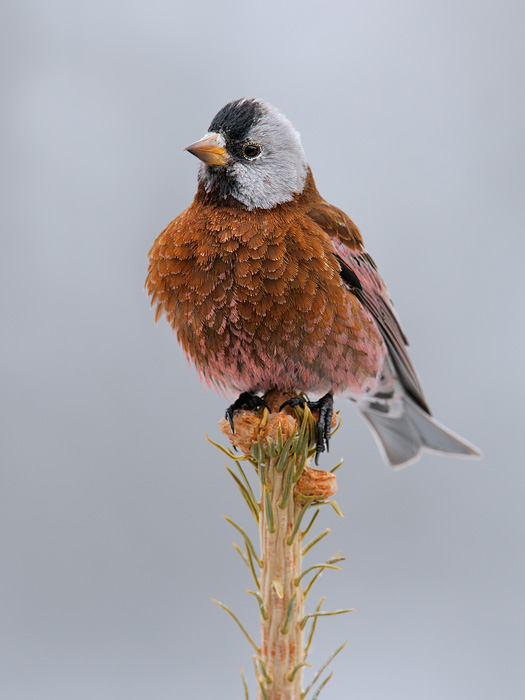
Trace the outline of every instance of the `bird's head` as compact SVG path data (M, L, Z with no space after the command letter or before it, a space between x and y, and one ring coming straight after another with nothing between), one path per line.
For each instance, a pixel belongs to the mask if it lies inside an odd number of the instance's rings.
M292 200L295 194L302 192L307 178L308 168L306 157L301 144L299 135L288 119L272 106L264 101L252 99L240 99L228 104L219 111L212 121L207 134L201 139L185 149L203 161L199 171L199 179L206 191L224 199L232 197L248 209L262 208L267 209Z

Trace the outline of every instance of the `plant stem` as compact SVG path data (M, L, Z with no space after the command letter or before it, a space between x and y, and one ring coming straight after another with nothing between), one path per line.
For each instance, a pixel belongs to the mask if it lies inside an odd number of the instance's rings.
M320 509L311 517L304 517L310 507L330 503L340 515L336 502L331 499L337 488L334 474L311 468L310 463L316 449L316 420L306 405L302 410L279 412L279 406L291 396L272 391L263 397L270 408L258 413L240 410L235 413L235 434L226 420L220 422L221 429L242 456L238 456L222 447L217 446L237 463L238 474L227 468L259 527L260 556L256 551L246 531L228 518L226 519L244 539L246 554L235 544L259 591L247 591L256 598L260 614L261 642L259 648L235 615L223 604L218 602L232 617L255 650L254 663L257 682L257 700L303 700L303 670L308 664L306 659L318 616L336 614L349 611L320 612L320 604L314 613L305 614L305 595L311 588L322 570L339 568L333 565L343 558L338 556L302 571L304 539L314 523ZM259 502L239 462L244 459L252 463L259 480L260 495ZM313 538L305 548L308 552L329 533L328 529ZM305 624L312 619L305 647Z
M273 516L273 532L270 531L266 509L262 508L259 528L262 565L260 580L260 594L269 619L261 619L261 658L268 677L272 679L271 684L266 684L267 700L295 700L301 697L303 668L299 668L290 680L293 670L304 662L304 632L300 625L304 615L304 597L301 582L296 587L295 582L302 572L302 537L296 536L290 546L287 542L293 530L299 514L305 506L290 496L284 508L279 507L286 487L287 469L279 473L275 468L276 459L271 461L266 470L266 485L261 488L268 490ZM263 692L259 687L258 700L264 700Z

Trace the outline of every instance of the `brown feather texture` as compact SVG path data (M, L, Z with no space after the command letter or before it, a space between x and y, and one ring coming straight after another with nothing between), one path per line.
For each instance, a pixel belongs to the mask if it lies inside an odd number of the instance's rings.
M164 313L186 353L207 382L219 388L237 391L265 391L277 387L284 390L362 394L373 389L385 355L385 349L373 317L347 289L342 279L331 240L310 213L349 240L356 250L361 246L359 230L338 210L322 201L310 173L307 188L290 202L269 210L257 210L257 216L233 203L226 204L205 193L201 186L192 205L160 234L149 253L150 263L146 287L156 308L156 318Z

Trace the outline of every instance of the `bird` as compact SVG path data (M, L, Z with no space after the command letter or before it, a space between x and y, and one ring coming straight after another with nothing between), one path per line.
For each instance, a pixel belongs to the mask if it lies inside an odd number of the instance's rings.
M386 463L396 468L415 461L424 450L468 457L481 456L477 448L434 420L407 350L408 343L386 287L356 225L344 211L328 203L318 191L297 131L287 117L265 100L244 97L226 104L214 117L205 136L184 149L201 161L198 173L198 188L193 202L160 233L150 251L146 286L157 320L164 314L190 362L194 365L204 383L227 395L240 395L225 411L233 432L235 411L242 408L253 409L266 405L260 394L276 389L298 395L285 403L319 409L315 463L329 445L334 395L352 400L370 427ZM320 396L316 401L302 397Z

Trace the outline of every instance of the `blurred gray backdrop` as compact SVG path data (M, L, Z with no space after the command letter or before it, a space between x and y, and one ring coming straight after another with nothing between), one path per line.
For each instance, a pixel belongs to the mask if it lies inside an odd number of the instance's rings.
M344 456L337 499L347 518L323 510L324 524L334 530L324 552L342 551L348 558L341 573L326 573L318 587L332 607L357 607L353 615L321 621L311 661L318 665L347 637L349 645L336 661L325 699L475 700L522 697L524 674L523 352L524 157L523 2L357 0L352 2L18 1L4 2L0 22L2 62L1 282L2 286L0 552L0 697L4 700L158 700L243 697L238 668L244 665L253 690L250 649L230 619L210 602L211 595L231 605L254 631L257 606L242 592L251 583L231 545L235 533L220 517L225 513L247 524L249 516L224 469L222 455L205 441L205 432L218 439L217 422L228 402L201 387L164 320L156 327L143 289L147 250L160 230L189 204L194 193L198 162L181 149L204 134L217 109L240 96L264 97L285 112L299 130L321 193L355 218L387 282L411 342L413 358L436 417L484 450L481 463L428 456L397 474L383 464L370 433L348 403L338 402L344 421L325 466Z

